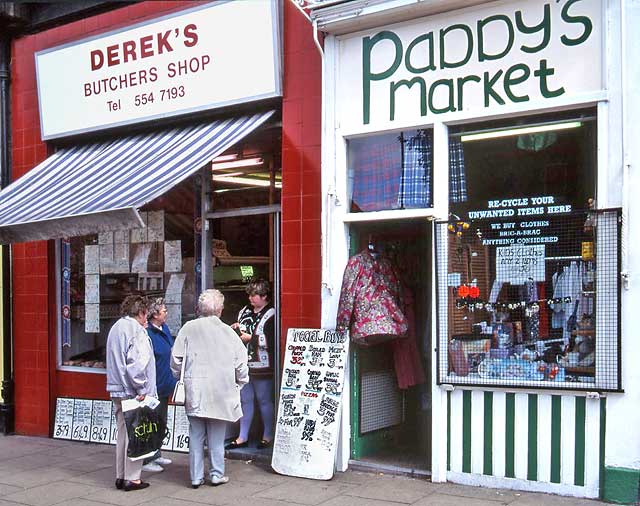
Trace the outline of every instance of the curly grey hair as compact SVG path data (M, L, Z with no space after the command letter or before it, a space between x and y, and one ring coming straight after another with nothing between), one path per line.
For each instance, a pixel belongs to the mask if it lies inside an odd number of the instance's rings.
M160 297L160 298L149 299L148 310L148 319L152 319L154 317L159 314L163 307L165 307L165 302L164 298Z
M221 316L224 304L224 295L219 290L213 289L207 289L198 297L198 311L201 316Z
M142 313L146 312L147 310L148 301L146 297L139 295L130 295L125 298L120 307L121 316L126 316L135 317Z

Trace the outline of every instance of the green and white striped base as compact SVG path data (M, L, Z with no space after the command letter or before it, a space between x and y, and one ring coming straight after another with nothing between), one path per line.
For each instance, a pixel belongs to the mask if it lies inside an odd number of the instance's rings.
M598 497L604 450L606 399L586 399L584 395L515 393L465 390L458 389L447 393L447 480L460 483L556 493L584 497Z

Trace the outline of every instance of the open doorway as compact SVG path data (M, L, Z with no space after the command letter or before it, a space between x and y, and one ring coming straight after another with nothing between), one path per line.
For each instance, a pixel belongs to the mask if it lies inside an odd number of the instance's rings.
M401 305L410 326L406 337L387 343L365 347L353 345L351 355L351 466L423 475L429 475L431 458L431 397L430 393L431 303L431 255L432 225L424 220L367 224L352 224L350 255L371 254L388 260L400 281L401 291Z

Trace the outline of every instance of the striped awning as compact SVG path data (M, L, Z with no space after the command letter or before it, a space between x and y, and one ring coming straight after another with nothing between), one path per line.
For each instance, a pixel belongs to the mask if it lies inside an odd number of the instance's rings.
M112 140L60 150L0 192L0 243L22 242L78 235L144 226L137 209L169 190L264 123L274 112L271 111L118 138Z

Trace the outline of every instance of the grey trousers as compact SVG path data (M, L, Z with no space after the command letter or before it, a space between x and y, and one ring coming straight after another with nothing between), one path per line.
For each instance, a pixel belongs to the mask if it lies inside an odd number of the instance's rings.
M224 459L224 444L227 422L221 420L188 416L190 424L189 433L189 452L190 478L192 484L200 484L204 479L204 445L206 436L209 455L209 477L224 477L225 464Z
M112 398L115 409L115 414L117 426L116 459L116 478L123 479L131 481L135 481L140 479L143 462L142 460L131 461L127 456L128 438L122 407L122 399L116 398Z

